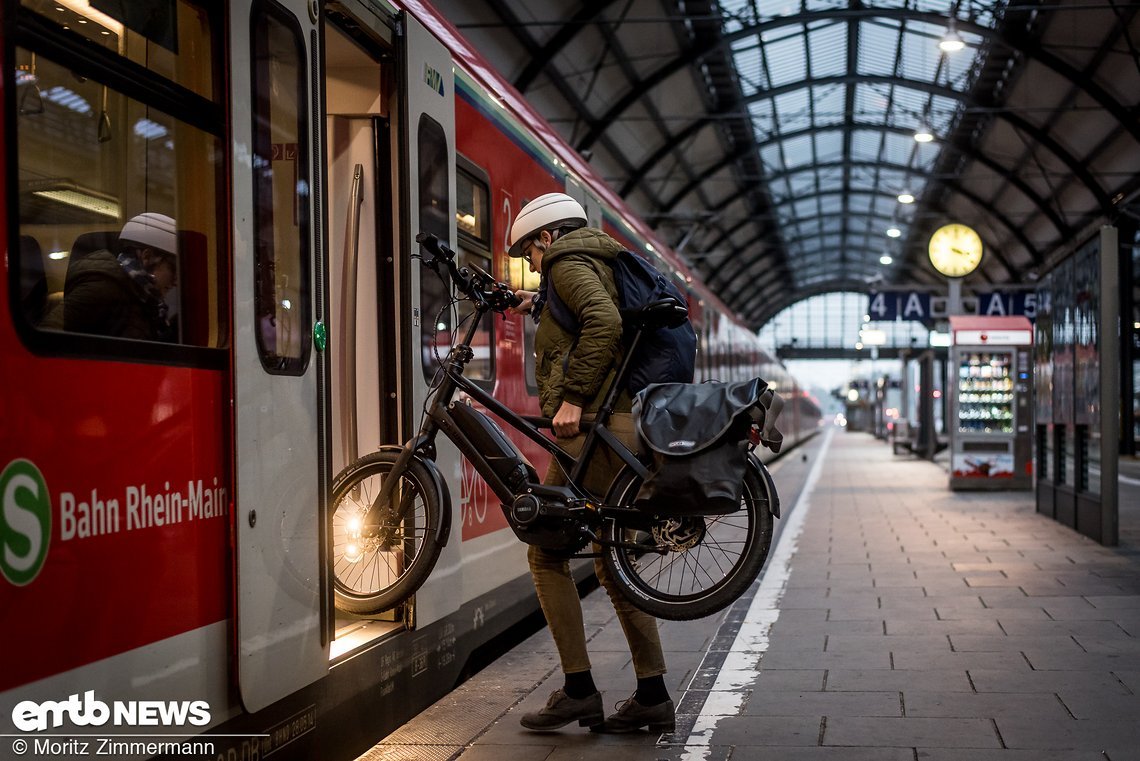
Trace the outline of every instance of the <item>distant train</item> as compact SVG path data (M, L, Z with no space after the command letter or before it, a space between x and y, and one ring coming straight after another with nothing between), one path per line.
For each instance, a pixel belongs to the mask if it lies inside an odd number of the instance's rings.
M22 0L0 6L4 53L3 200L8 286L0 297L0 355L4 371L0 449L0 620L8 653L0 678L0 722L9 735L130 734L140 755L172 754L170 735L205 744L209 759L351 758L441 696L460 679L472 654L537 609L522 546L507 529L499 504L454 450L438 459L460 516L432 578L408 605L368 620L337 613L332 602L327 529L328 487L340 467L383 443L401 442L416 426L434 364L462 315L449 312L447 289L413 262L415 232L428 230L512 285L534 287L530 273L505 256L508 223L528 198L561 189L581 200L594 223L673 273L689 295L700 342L700 378L765 377L788 401L780 426L791 442L816 432L820 409L726 308L438 14L423 3L246 0L221 4L187 1ZM532 363L533 322L516 317L491 324L478 341L479 375L495 395L523 413L538 414ZM518 442L541 469L542 451Z

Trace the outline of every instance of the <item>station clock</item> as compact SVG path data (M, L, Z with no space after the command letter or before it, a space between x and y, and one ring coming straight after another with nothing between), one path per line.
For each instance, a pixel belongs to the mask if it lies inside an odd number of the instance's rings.
M983 253L983 243L978 233L968 226L960 223L951 223L937 229L931 237L928 248L929 259L938 272L949 277L963 277L974 271L980 263Z

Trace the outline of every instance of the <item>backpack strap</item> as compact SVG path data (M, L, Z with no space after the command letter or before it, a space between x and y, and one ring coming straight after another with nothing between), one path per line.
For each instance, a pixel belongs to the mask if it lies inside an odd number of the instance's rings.
M552 318L567 332L575 335L579 333L581 326L577 316L559 296L551 278L547 274L544 278L546 287L545 292L544 310L548 310ZM586 254L590 264L601 278L601 274L598 268L600 260ZM601 262L602 266L609 267L612 274L613 268L608 262Z

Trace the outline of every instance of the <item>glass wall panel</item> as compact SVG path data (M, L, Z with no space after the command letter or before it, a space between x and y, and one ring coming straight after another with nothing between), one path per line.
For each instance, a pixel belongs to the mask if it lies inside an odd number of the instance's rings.
M1034 367L1035 415L1038 424L1043 425L1053 422L1053 339L1054 341L1052 273L1041 280L1036 294L1037 308L1034 326L1034 341L1035 363Z
M1099 396L1100 358L1098 348L1099 278L1099 238L1090 245L1083 247L1074 258L1073 306L1072 311L1073 321L1074 381L1075 385L1074 404L1074 422L1098 428L1100 400Z
M1132 361L1131 368L1125 368L1125 372L1131 372L1132 384L1132 400L1125 400L1125 404L1131 404L1131 442L1127 450L1134 454L1140 451L1140 391L1140 227L1134 233L1131 250L1131 267L1130 310L1122 310L1123 319L1127 321L1125 335L1130 336ZM1126 437L1130 433L1126 431Z
M1100 466L1101 444L1100 415L1100 357L1098 337L1098 318L1100 306L1099 280L1100 254L1098 237L1078 251L1074 258L1075 275L1074 282L1074 418L1078 426L1080 472L1077 481L1078 488L1093 494L1100 494Z
M1053 420L1057 423L1070 424L1074 422L1073 386L1074 370L1073 366L1074 336L1074 295L1073 290L1074 260L1069 258L1054 270L1052 279L1053 287Z

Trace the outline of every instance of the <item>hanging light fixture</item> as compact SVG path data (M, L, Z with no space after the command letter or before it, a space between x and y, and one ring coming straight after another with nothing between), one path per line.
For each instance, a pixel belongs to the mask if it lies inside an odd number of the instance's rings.
M892 238L896 238L900 237L902 233L900 228L896 226L892 226L886 230L886 235Z
M927 122L923 120L915 131L914 136L915 141L921 143L928 143L934 141L934 135Z
M903 191L897 195L897 199L899 203L904 204L911 204L915 202L915 198L914 195L906 191Z
M880 258L880 263L884 265L888 265L892 263L894 259L888 254L883 254Z
M961 36L957 32L954 20L952 17L948 23L947 30L939 42L939 47L943 52L950 53L961 51L965 47L965 43Z

